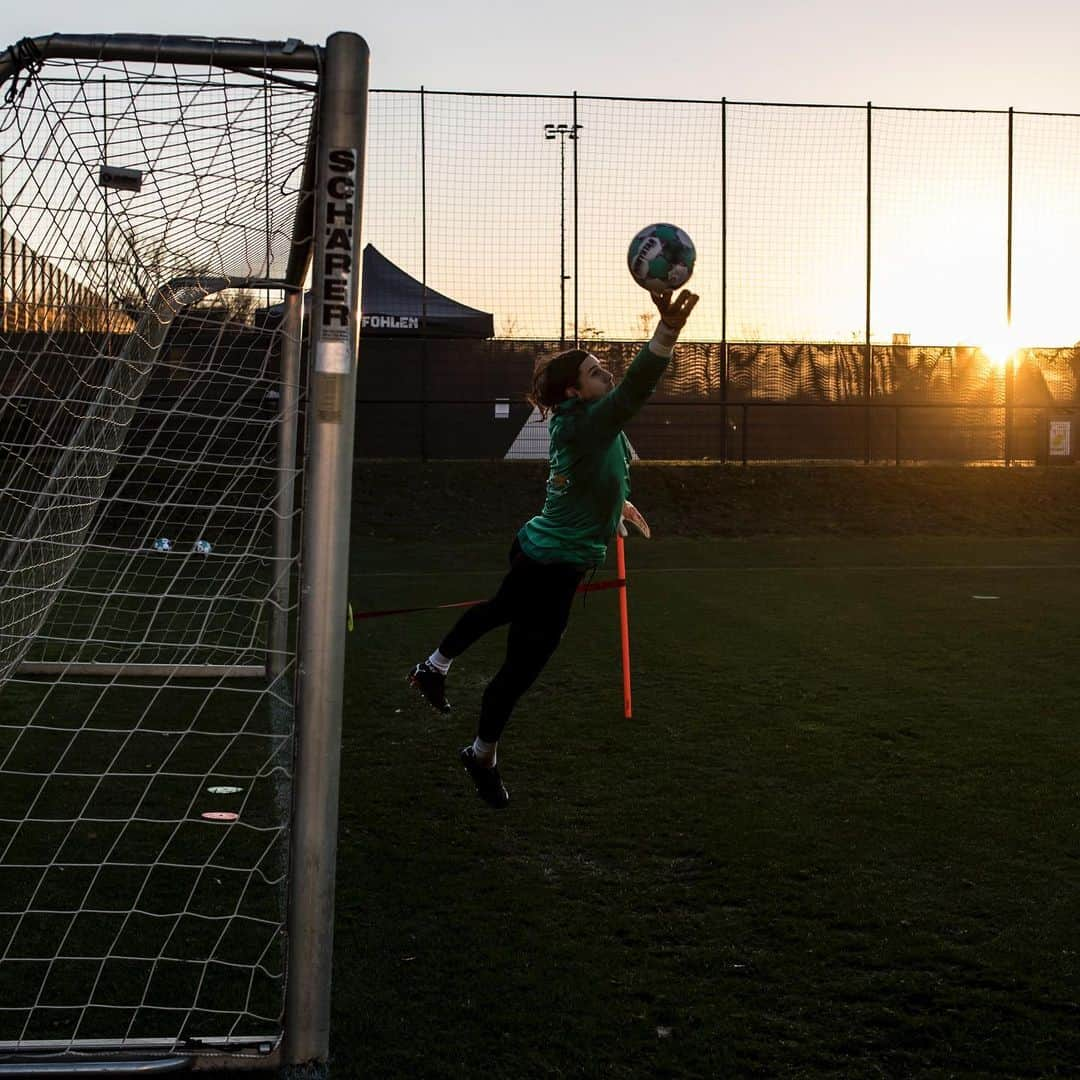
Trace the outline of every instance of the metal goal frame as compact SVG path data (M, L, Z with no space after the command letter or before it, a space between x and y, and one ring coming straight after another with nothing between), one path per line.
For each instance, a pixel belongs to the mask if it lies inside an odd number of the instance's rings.
M369 51L362 36L339 31L319 47L296 41L266 42L141 35L51 35L23 41L0 55L0 90L14 90L22 69L53 59L194 64L248 73L254 69L317 72L317 94L285 278L272 284L286 291L279 414L277 516L274 551L286 567L292 547L293 468L296 458L301 365L307 364L305 507L302 542L304 554L300 582L293 795L290 828L284 1023L278 1041L241 1045L205 1038L191 1052L148 1040L79 1040L0 1047L0 1076L32 1076L67 1072L160 1073L190 1069L307 1067L328 1061L335 877L354 410L359 322L362 205ZM290 584L287 571L274 582L266 667L228 673L272 678L286 645ZM238 284L237 281L162 283L159 292L205 294ZM313 303L305 351L301 343L302 296L310 272ZM169 675L219 675L223 672L170 670Z

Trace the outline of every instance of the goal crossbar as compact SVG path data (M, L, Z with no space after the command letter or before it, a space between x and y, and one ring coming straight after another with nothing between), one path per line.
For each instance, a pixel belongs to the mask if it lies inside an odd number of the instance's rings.
M210 39L193 36L167 36L120 34L110 35L83 35L55 34L23 39L0 56L0 87L21 69L37 62L54 59L109 61L143 63L206 64L223 68L262 68L316 72L322 67L324 49L292 39L282 42L262 42L251 40Z

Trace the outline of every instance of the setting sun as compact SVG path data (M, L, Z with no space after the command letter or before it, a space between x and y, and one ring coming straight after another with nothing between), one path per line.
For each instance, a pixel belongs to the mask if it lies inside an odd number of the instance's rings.
M1010 327L1006 328L984 336L978 344L979 349L987 358L994 367L1001 369L1005 368L1010 358L1017 352L1020 347L1015 330Z

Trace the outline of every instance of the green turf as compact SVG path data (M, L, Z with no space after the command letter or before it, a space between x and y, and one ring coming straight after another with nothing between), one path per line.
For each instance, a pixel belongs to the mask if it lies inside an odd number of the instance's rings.
M348 640L332 1038L334 1075L392 1077L1067 1076L1080 1064L1080 981L1077 976L1080 770L1074 717L1078 686L1073 629L1080 592L1080 470L635 468L634 495L659 537L630 543L635 717L622 718L615 593L578 600L564 645L514 717L500 752L513 803L498 815L475 799L455 752L470 737L482 688L501 662L503 637L495 633L455 665L452 721L427 712L403 680L409 666L432 649L456 614L450 611L360 622ZM102 726L126 749L60 861L129 862L139 871L25 873L62 840L24 827L2 874L6 912L24 909L27 887L40 889L33 919L0 918L0 942L8 956L50 957L65 932L73 958L102 951L144 958L138 966L109 962L93 994L106 1010L18 1010L29 989L39 1005L76 1001L101 964L59 963L39 1000L41 970L0 963L4 1037L87 1035L176 1029L175 1002L193 1002L192 973L208 955L242 964L267 941L208 940L206 919L233 911L265 921L279 915L282 843L264 852L262 826L278 827L288 747L276 718L232 695L153 694L132 680L47 690L32 679L7 685L0 700L0 752L29 716L6 786L3 846L33 798L69 817L85 803L84 779L40 787L40 776L105 767ZM350 597L357 611L480 598L497 585L514 527L537 507L541 465L369 463L357 467ZM228 1009L254 1005L243 1027L261 1031L281 1008L282 960L272 945L254 986L209 983L185 1030L212 1036L232 1028ZM141 869L165 850L155 821L129 822L143 797L173 837L178 862L194 864L215 846L237 873L213 880ZM197 819L203 785L248 775L240 828L224 832ZM162 625L195 626L182 602ZM100 913L55 923L45 909ZM129 902L132 879L147 887L138 905ZM144 608L118 617L143 626ZM175 957L150 972L146 957Z
M454 751L471 736L481 691L501 661L502 635L491 635L456 663L451 676L452 721L428 712L403 682L408 665L435 647L452 611L359 623L348 646L332 1051L339 1075L454 1077L1066 1076L1080 1064L1080 994L1077 981L1080 777L1074 704L1080 692L1074 630L1080 595L1080 542L1071 539L843 538L808 540L696 540L687 537L630 544L635 717L622 718L614 592L579 600L560 651L519 708L499 748L512 805L498 815L471 793ZM357 610L472 599L495 586L509 537L356 544L350 593Z

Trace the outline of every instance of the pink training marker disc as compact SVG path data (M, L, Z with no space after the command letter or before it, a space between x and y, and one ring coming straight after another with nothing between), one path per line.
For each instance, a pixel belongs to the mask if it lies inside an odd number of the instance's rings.
M216 821L230 822L238 820L239 815L233 812L219 811L210 811L201 813L202 818L207 820Z

